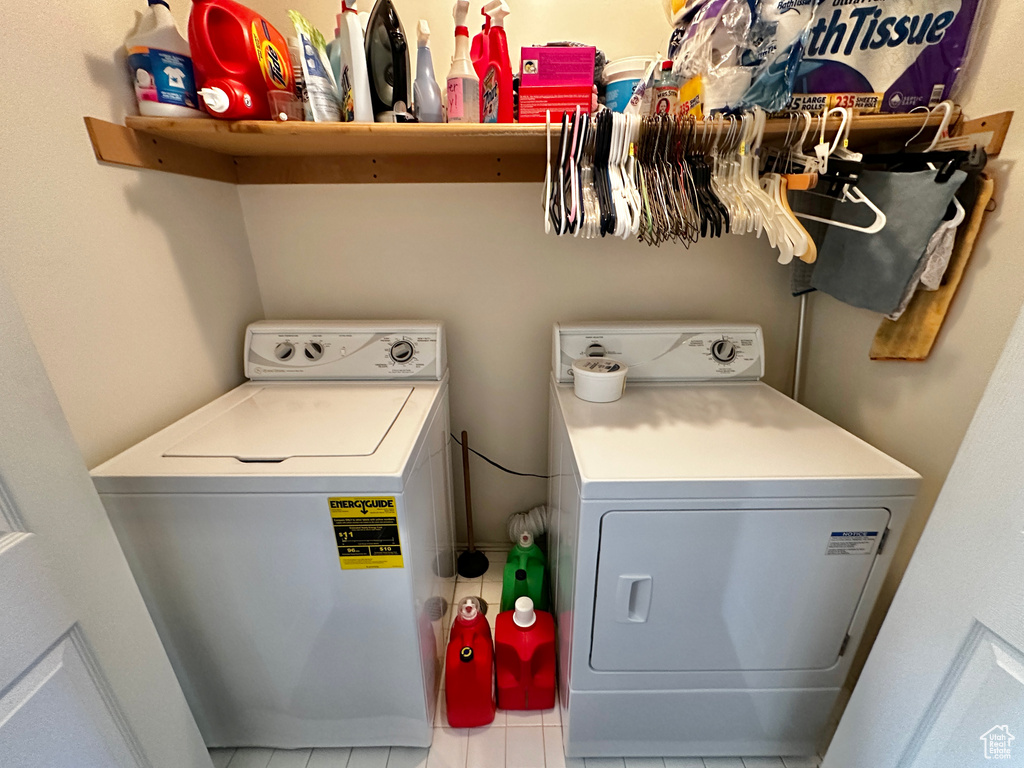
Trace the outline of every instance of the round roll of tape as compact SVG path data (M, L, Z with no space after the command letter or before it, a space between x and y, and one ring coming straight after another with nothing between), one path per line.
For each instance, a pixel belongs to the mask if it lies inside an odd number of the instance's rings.
M618 361L601 357L587 357L575 360L572 367L574 380L574 393L578 398L591 402L613 402L622 397L629 366Z

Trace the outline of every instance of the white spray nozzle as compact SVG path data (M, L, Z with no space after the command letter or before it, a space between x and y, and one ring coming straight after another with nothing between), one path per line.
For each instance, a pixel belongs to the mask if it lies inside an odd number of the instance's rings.
M357 0L341 0L341 7L342 13L347 12L353 12L358 13L357 4Z
M503 26L503 19L510 14L510 8L504 0L495 0L484 7L484 14L490 17L492 26Z
M421 47L425 47L429 44L430 31L428 23L425 19L420 19L417 26L418 46Z
M520 536L519 545L524 548L529 548L533 543L533 538L532 534L528 531L524 531Z
M515 608L513 620L516 625L524 628L532 626L536 620L533 601L527 596L522 596L515 601L514 608Z
M453 9L453 15L456 27L466 26L469 10L469 0L457 0Z

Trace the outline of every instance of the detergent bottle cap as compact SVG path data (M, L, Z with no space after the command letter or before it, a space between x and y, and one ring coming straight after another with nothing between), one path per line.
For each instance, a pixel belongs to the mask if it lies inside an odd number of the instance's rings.
M532 599L527 596L521 596L515 602L513 620L516 626L524 628L532 626L536 620L536 616Z
M421 48L428 46L430 35L430 31L428 23L426 19L420 19L417 26L417 32L418 46Z
M519 542L519 546L523 548L528 548L532 546L534 540L532 534L528 531L524 531L520 536Z
M228 96L222 88L214 87L199 89L199 94L203 99L207 107L210 111L218 114L227 111L230 105Z
M504 0L494 0L484 8L485 15L489 16L491 22L491 26L503 27L504 18L510 13L510 8Z
M464 621L469 622L473 621L480 614L480 607L476 598L470 596L462 600L459 605L458 617Z

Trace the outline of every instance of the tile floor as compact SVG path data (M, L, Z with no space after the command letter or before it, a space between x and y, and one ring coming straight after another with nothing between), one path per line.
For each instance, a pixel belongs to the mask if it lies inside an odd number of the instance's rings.
M472 729L453 729L446 725L442 693L436 715L433 743L429 749L403 747L279 750L258 748L214 749L210 751L214 768L818 768L819 760L814 758L565 758L562 749L561 723L558 709L530 712L507 712L499 710L493 725ZM489 604L488 619L492 626L500 602L502 569L506 553L487 551L491 566L483 577L469 580L459 577L454 587L452 607L464 596L477 595ZM449 626L455 614L451 607L445 618L445 627Z

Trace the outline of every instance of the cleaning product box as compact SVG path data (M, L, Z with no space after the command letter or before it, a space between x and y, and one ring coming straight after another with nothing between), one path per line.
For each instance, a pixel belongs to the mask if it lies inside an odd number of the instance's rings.
M522 47L519 101L519 123L545 122L547 111L560 116L563 111L574 111L578 105L582 113L589 114L593 97L594 73L596 50L593 46L552 46Z

